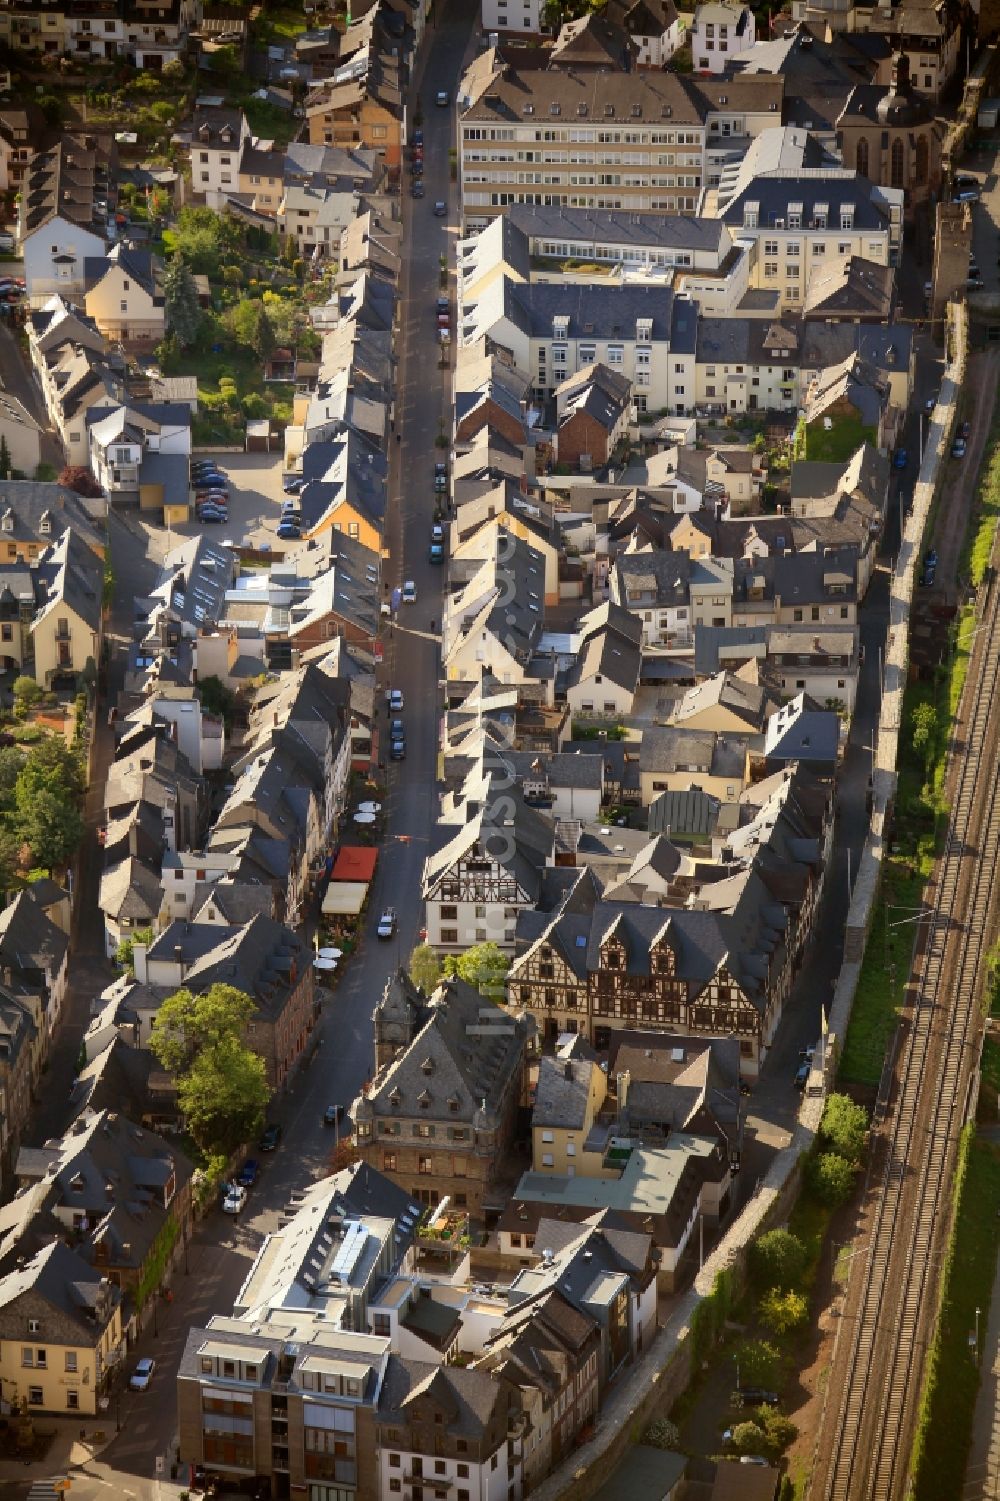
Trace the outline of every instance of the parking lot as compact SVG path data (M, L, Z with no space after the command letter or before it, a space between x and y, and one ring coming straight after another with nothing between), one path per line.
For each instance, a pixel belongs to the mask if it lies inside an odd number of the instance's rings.
M194 456L198 461L211 460L216 462L229 481L229 520L221 524L202 524L193 515L188 525L174 529L174 535L187 536L203 532L219 541L229 540L255 547L264 545L283 550L276 537L282 494L283 457L281 453L199 452Z

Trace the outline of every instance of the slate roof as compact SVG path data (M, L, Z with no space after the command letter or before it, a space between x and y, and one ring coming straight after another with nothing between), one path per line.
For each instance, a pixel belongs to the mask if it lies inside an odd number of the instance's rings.
M443 981L430 1001L429 1016L407 1049L379 1071L367 1094L374 1115L382 1119L395 1117L471 1124L480 1108L494 1112L508 1092L512 1077L521 1069L526 1030L503 1009L458 978Z
M630 381L602 364L593 364L583 368L565 380L555 390L555 400L563 406L559 422L560 428L577 415L586 414L611 434L630 404L632 387Z
M620 211L575 208L568 205L519 204L511 204L501 221L522 231L532 242L550 238L570 242L575 253L586 259L604 259L596 254L599 246L616 245L683 250L718 255L726 242L726 231L718 219L682 214L652 214L635 217Z
M772 716L768 724L764 747L765 759L771 761L795 761L814 762L831 766L836 764L840 743L840 718L833 710L816 710L809 707L805 694L798 694Z
M801 203L804 224L816 218L816 206L826 204L831 235L836 236L842 206L854 209L854 233L889 229L889 209L879 200L877 187L867 179L850 172L841 177L820 170L814 177L807 172L792 175L778 174L757 177L731 201L721 216L724 222L734 230L743 229L745 204L754 203L759 205L758 228L760 233L773 226L778 217L787 219L790 203Z
M58 1240L38 1251L27 1263L0 1276L0 1338L17 1341L27 1328L22 1300L32 1295L44 1301L55 1316L52 1322L32 1300L32 1313L40 1317L42 1328L37 1338L44 1338L46 1345L77 1345L95 1348L122 1300L121 1290L95 1272L88 1262L62 1242Z
M21 891L0 913L0 964L22 972L35 971L47 971L54 977L59 973L69 946L69 939L45 914L40 905L25 891Z
M390 1354L380 1394L378 1423L401 1429L413 1420L412 1405L416 1399L424 1398L444 1413L444 1422L434 1428L451 1437L463 1437L468 1440L484 1441L499 1421L506 1435L506 1413L513 1404L513 1390L496 1380L486 1371L455 1365L419 1362ZM505 1416L498 1419L498 1411Z
M724 710L743 720L748 734L762 733L773 704L766 689L728 672L721 672L685 692L672 708L671 721L675 726L683 726L686 721L707 710L716 707Z
M103 562L79 535L69 526L40 559L37 570L38 577L45 587L44 601L32 624L32 632L52 614L68 608L96 633L99 629L102 614Z
M582 1130L585 1124L593 1070L598 1065L588 1060L566 1060L545 1055L539 1062L532 1120L532 1127L553 1127L569 1130Z

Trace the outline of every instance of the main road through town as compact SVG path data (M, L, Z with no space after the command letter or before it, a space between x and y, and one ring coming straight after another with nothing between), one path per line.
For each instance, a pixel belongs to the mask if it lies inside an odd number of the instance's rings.
M362 942L325 1007L321 1023L322 1046L273 1112L284 1128L283 1142L274 1156L262 1158L264 1170L238 1227L215 1211L199 1224L188 1258L189 1272L175 1278L170 1305L160 1304L156 1333L147 1333L129 1359L152 1354L158 1363L149 1393L124 1395L107 1423L122 1430L98 1456L74 1471L73 1495L83 1501L112 1494L145 1498L170 1494L169 1467L176 1431L175 1374L189 1327L228 1310L264 1234L275 1228L291 1192L327 1172L334 1134L321 1120L327 1103L351 1103L374 1067L372 1011L394 966L409 955L422 920L421 879L437 806L436 771L441 699L438 683L443 570L428 563L428 547L434 507L433 467L440 453L435 444L449 397L448 372L438 364L435 302L439 292L439 256L446 250L453 265L459 205L448 167L455 109L435 105L438 89L454 97L473 23L472 8L451 0L425 44L423 74L418 70L410 108L421 99L425 148L425 198L411 199L409 173L403 172L402 209L405 232L399 328L396 415L385 576L390 588L408 578L417 584L418 602L405 608L384 643L385 667L378 682L380 743L386 745L384 689L391 684L404 689L407 760L386 765L387 827ZM374 931L382 905L391 903L398 913L398 937L393 943L378 943ZM450 205L447 219L435 216L433 203L443 199ZM164 1481L157 1480L157 1457L162 1457Z

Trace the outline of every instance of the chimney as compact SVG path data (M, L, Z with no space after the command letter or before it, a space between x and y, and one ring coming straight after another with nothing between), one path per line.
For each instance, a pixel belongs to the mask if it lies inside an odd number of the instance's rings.
M630 1080L630 1074L628 1069L616 1075L619 1116L625 1110L627 1103L628 1091Z
M144 943L133 942L133 964L136 981L144 984L148 982L148 968L147 963L148 945Z

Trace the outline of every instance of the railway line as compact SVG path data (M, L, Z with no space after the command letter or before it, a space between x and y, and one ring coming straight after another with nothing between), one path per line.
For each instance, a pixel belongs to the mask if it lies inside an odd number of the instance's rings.
M951 812L946 842L928 893L932 914L916 946L906 1010L879 1093L858 1247L852 1256L809 1495L815 1501L894 1501L904 1496L928 1333L935 1310L939 1253L947 1223L950 1174L966 1113L981 1024L978 999L1000 885L1000 713L996 712L1000 675L1000 590L991 573L953 742L949 785Z

